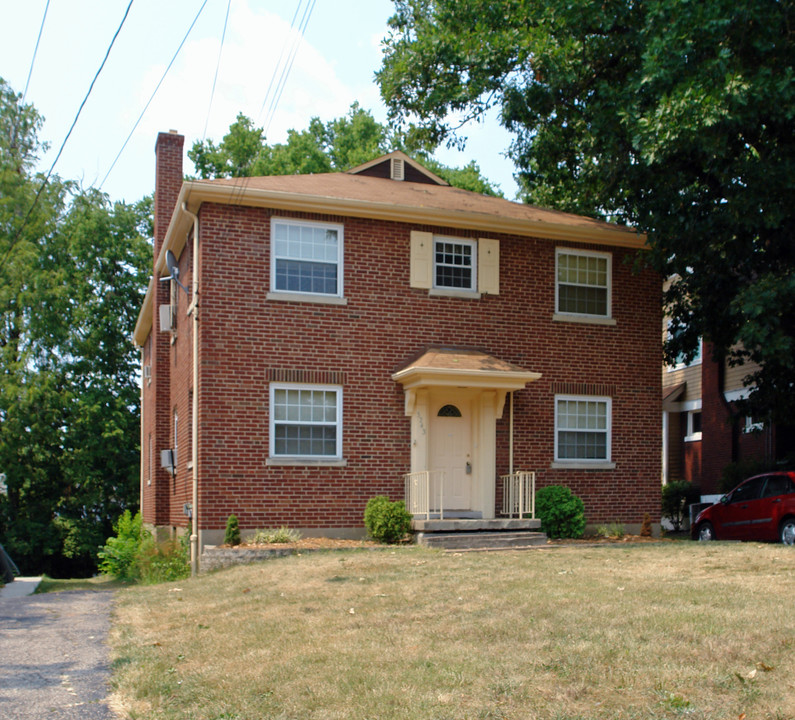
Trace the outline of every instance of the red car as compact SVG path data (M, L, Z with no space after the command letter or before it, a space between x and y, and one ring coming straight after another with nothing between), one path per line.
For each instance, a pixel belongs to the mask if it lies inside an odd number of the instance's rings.
M782 472L776 471L752 477L743 482L721 498L720 502L704 509L696 518L691 529L692 537L703 541L714 540L746 540L779 541L787 545L795 545L795 472Z

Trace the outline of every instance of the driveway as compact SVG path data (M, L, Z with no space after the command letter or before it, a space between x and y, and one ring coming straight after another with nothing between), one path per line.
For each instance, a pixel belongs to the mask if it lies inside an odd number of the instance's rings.
M113 593L109 591L72 591L22 597L0 597L0 718L19 720L110 720L114 717L105 701L108 693L109 663L106 641Z

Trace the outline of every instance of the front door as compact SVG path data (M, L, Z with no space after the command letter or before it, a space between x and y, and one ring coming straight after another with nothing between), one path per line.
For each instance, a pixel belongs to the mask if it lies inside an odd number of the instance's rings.
M442 504L444 510L471 510L472 504L471 414L469 400L457 399L452 403L438 403L434 405L430 439L431 469L435 471L432 476L432 506L438 507L440 477L445 478L442 490Z

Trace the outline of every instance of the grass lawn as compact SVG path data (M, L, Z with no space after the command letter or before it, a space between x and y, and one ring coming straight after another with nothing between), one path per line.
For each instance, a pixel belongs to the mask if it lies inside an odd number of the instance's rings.
M67 579L57 579L44 575L40 583L35 592L36 594L80 590L98 591L107 590L114 590L126 587L129 587L130 583L117 580L111 577L105 575L89 578Z
M124 589L118 593L112 637L114 664L114 704L124 718L213 720L308 719L414 719L733 718L795 718L795 550L779 545L682 542L633 546L570 547L522 552L445 554L420 548L305 554L227 570L178 583Z

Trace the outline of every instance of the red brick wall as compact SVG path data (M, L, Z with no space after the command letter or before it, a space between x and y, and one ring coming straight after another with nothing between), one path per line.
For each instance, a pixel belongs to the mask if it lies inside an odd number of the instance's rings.
M565 483L584 499L589 522L641 523L645 512L659 520L660 478L660 280L651 273L632 274L630 252L613 252L613 327L553 322L555 247L570 244L500 235L500 295L473 300L433 296L409 286L409 231L426 230L459 237L484 235L447 228L305 214L289 215L344 224L344 306L268 301L270 213L264 209L206 204L201 209L200 422L200 524L205 529L222 529L230 512L237 515L243 528L280 526L330 528L361 527L365 502L375 494L403 497L402 474L410 469L410 420L404 415L404 390L389 376L428 345L472 346L544 375L515 396L515 468L537 470L540 484ZM282 369L335 373L343 386L343 451L347 468L267 467L269 378ZM615 470L552 470L554 435L554 394L571 383L599 384L599 392L612 396L612 454ZM182 307L176 344L169 350L173 379L170 401L178 406L181 423L190 379L190 351ZM508 407L498 426L497 474L508 472ZM182 459L172 494L171 522L178 522L184 493Z

